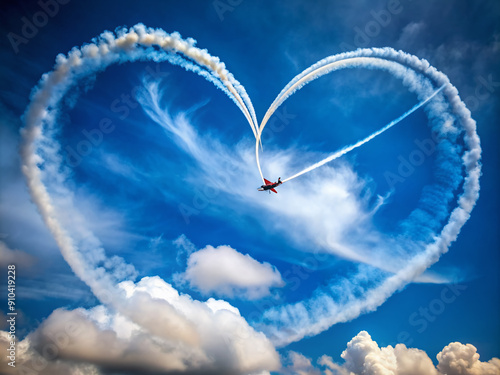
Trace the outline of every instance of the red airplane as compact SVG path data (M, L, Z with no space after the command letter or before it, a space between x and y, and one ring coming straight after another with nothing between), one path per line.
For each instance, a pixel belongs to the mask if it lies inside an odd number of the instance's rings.
M281 177L279 177L278 182L273 183L270 181L266 179L264 179L265 185L262 185L259 189L258 187L258 191L266 191L268 190L276 193L278 192L274 189L278 186L282 184Z

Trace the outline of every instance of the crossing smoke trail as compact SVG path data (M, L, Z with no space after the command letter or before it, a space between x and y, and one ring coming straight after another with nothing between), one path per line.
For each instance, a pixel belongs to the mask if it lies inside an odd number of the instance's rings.
M369 136L349 146L347 146L338 151L324 159L303 170L292 176L281 181L284 183L311 171L320 167L336 159L361 146L388 130L394 126L414 112L420 108L428 102L440 92L445 86L443 85L437 90L429 97L423 101L419 103L399 117L388 124L379 130L373 133Z
M404 84L408 86L410 91L414 91L411 83L421 81L425 84L426 90L419 93L419 99L423 100L431 95L434 91L432 83L428 80L402 64L396 61L391 61L381 57L375 57L371 56L377 49L364 49L333 56L326 58L315 64L297 76L284 88L273 102L267 111L261 123L257 134L255 151L258 170L263 180L263 175L260 164L259 149L259 145L261 142L261 135L269 119L283 102L293 94L299 90L305 85L324 75L337 70L349 68L357 68L378 69L387 71L396 77L402 79Z
M406 266L396 273L380 280L379 272L362 269L349 280L338 285L334 281L326 288L316 290L311 298L292 304L276 306L265 311L262 320L252 323L270 337L275 345L282 346L319 333L337 323L351 320L366 312L374 311L393 294L403 288L433 264L447 251L467 220L479 196L479 178L481 174L481 149L475 121L471 118L471 114L459 97L458 91L449 81L448 77L431 66L427 61L391 48L364 49L329 57L318 62L297 76L285 87L272 104L261 124L256 142L257 162L259 139L267 121L275 110L292 94L311 81L334 70L357 67L386 70L401 81L422 100L430 97L434 91L433 87L437 86L442 95L436 96L425 108L432 130L437 133L440 142L437 147L435 174L436 183L423 192L417 208L406 219L404 227L408 228L400 234L401 238L412 237L411 229L416 228L422 232L427 231L432 234L422 244L423 250L409 259ZM465 151L455 144L459 135L465 146ZM449 212L448 207L454 206L453 210L443 218L448 221L442 226L443 212ZM372 278L374 282L367 286L362 284ZM458 197L454 197L454 191L463 191ZM435 233L436 228L442 228L439 233Z

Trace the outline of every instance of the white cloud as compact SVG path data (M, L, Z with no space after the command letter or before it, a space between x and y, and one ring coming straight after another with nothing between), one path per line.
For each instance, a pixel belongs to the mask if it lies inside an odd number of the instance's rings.
M102 375L96 366L85 363L75 363L62 360L53 360L49 361L45 357L41 355L32 347L30 339L27 338L17 343L16 349L16 358L15 367L9 366L10 359L3 354L0 358L0 373L7 375L16 375L20 374L33 375ZM0 331L0 351L5 354L10 347L10 336L4 331Z
M3 241L0 241L0 264L4 269L8 265L13 264L25 268L31 267L35 263L35 258L29 254L19 250L13 250L8 247Z
M300 353L295 352L293 351L289 351L286 359L290 362L290 365L282 369L282 373L286 374L295 375L321 375L321 371L314 367L310 359Z
M419 22L411 22L404 27L398 40L395 45L405 50L409 50L413 47L415 43L423 39L421 35L426 29L427 25L423 21Z
M183 234L173 241L173 243L177 249L176 261L178 264L182 264L186 263L189 256L191 254L197 250L195 245Z
M323 371L325 375L351 375L348 370L347 370L333 361L333 360L330 356L324 355L318 359L318 363L320 366L327 367Z
M500 359L494 358L487 362L481 362L479 359L480 356L474 346L470 344L465 345L458 342L454 342L445 347L437 356L439 363L437 367L441 373L448 375L496 375L500 374Z
M98 306L90 310L78 309L70 311L62 309L55 310L38 328L19 344L18 359L19 365L33 368L34 360L42 354L50 360L45 373L62 374L73 363L90 366L105 371L117 371L128 374L141 374L150 372L200 374L264 374L280 368L279 356L267 338L249 326L236 308L224 301L210 299L205 302L197 301L186 295L179 294L173 287L157 277L143 278L139 283L124 282L119 285L129 302L126 317L103 306Z
M278 270L268 263L260 263L248 254L244 255L229 246L219 246L215 248L209 245L198 251L191 253L187 262L187 269L179 278L189 282L190 286L199 290L205 294L213 293L217 295L232 297L244 296L249 299L257 299L271 294L270 289L274 287L282 287L284 283Z
M366 331L362 331L350 341L341 356L345 361L342 365L335 363L331 357L325 355L319 358L318 363L323 369L324 375L500 375L500 360L496 357L487 362L481 362L476 348L472 345L455 342L448 345L437 355L438 364L436 369L432 361L424 351L413 348L408 348L403 344L398 344L394 347L390 346L380 348Z
M425 374L432 375L437 373L432 362L425 353L417 349L407 349L405 345L399 344L394 348L391 346L380 348L376 342L372 340L370 336L366 331L362 331L348 343L347 348L341 356L345 361L344 367L348 370L356 374L409 374Z
M279 367L279 358L273 346L264 334L254 330L240 314L238 310L225 301L218 301L211 299L204 303L192 299L189 295L180 294L171 286L158 277L142 278L139 283L123 282L119 286L126 291L127 298L130 302L127 308L127 314L133 317L133 321L157 336L169 339L174 335L175 341L201 351L209 359L193 365L206 369L214 368L237 373L247 373L265 370L271 370ZM174 332L181 327L182 332ZM172 327L172 322L178 322Z

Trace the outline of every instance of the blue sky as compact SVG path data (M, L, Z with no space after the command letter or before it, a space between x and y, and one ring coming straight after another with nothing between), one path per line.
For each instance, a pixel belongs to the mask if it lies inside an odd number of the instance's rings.
M18 323L18 368L31 368L40 357L47 359L39 373L135 374L140 373L323 374L374 373L378 367L399 375L411 368L417 374L447 374L460 357L471 366L462 373L498 373L500 333L499 244L498 108L499 6L495 1L462 2L362 1L349 2L179 1L72 2L19 2L2 5L0 91L1 121L0 244L2 268L16 263ZM99 60L88 47L81 60L75 51L66 61L59 56L57 66L72 68L63 83L41 83L38 96L33 91L43 74L53 70L57 55L88 43L105 31L139 24L181 35L173 50L195 38L197 48L208 50L209 58L194 47L183 55L193 71L205 56L222 71L229 71L243 87L233 82L239 95L249 94L259 122L282 89L296 76L322 58L361 48L394 48L361 53L362 65L334 71L308 83L279 106L262 133L261 169L268 180L284 179L382 128L437 90L445 78L432 70L420 71L423 58L450 80L442 93L389 130L342 157L280 186L276 195L256 191L261 181L255 158L255 137L235 98L214 85L213 69L206 66L194 72L165 60L174 58L157 47L147 49L119 39L128 29L97 39ZM474 171L463 166L475 137L464 137L464 129L473 133L467 111L458 105L453 86L476 122L481 151L480 195L469 219L456 219L458 205L475 204L465 183ZM42 118L43 137L36 136L33 164L19 155L24 143L19 131ZM85 329L65 344L56 340L70 320ZM7 344L6 303L2 308L1 347ZM455 241L442 230L455 222L460 233ZM138 27L137 34L166 36L159 31ZM119 45L119 52L107 54L102 45ZM57 355L51 357L44 350L55 343ZM36 108L46 93L47 109ZM2 372L13 371L6 362L0 362ZM418 57L411 62L397 49ZM39 181L29 191L26 181ZM373 52L382 62L367 59ZM433 251L434 240L444 248ZM41 186L48 192L49 206Z

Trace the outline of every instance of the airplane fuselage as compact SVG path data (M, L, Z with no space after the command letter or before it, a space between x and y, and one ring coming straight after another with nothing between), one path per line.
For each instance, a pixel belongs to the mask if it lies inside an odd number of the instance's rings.
M273 183L269 181L266 179L264 179L265 184L258 188L258 191L271 191L275 193L277 193L278 192L274 189L278 186L282 184L281 178L280 180L279 178L278 182Z
M280 185L280 183L272 183L274 184L267 185L263 185L257 190L261 191L265 191L273 189Z

